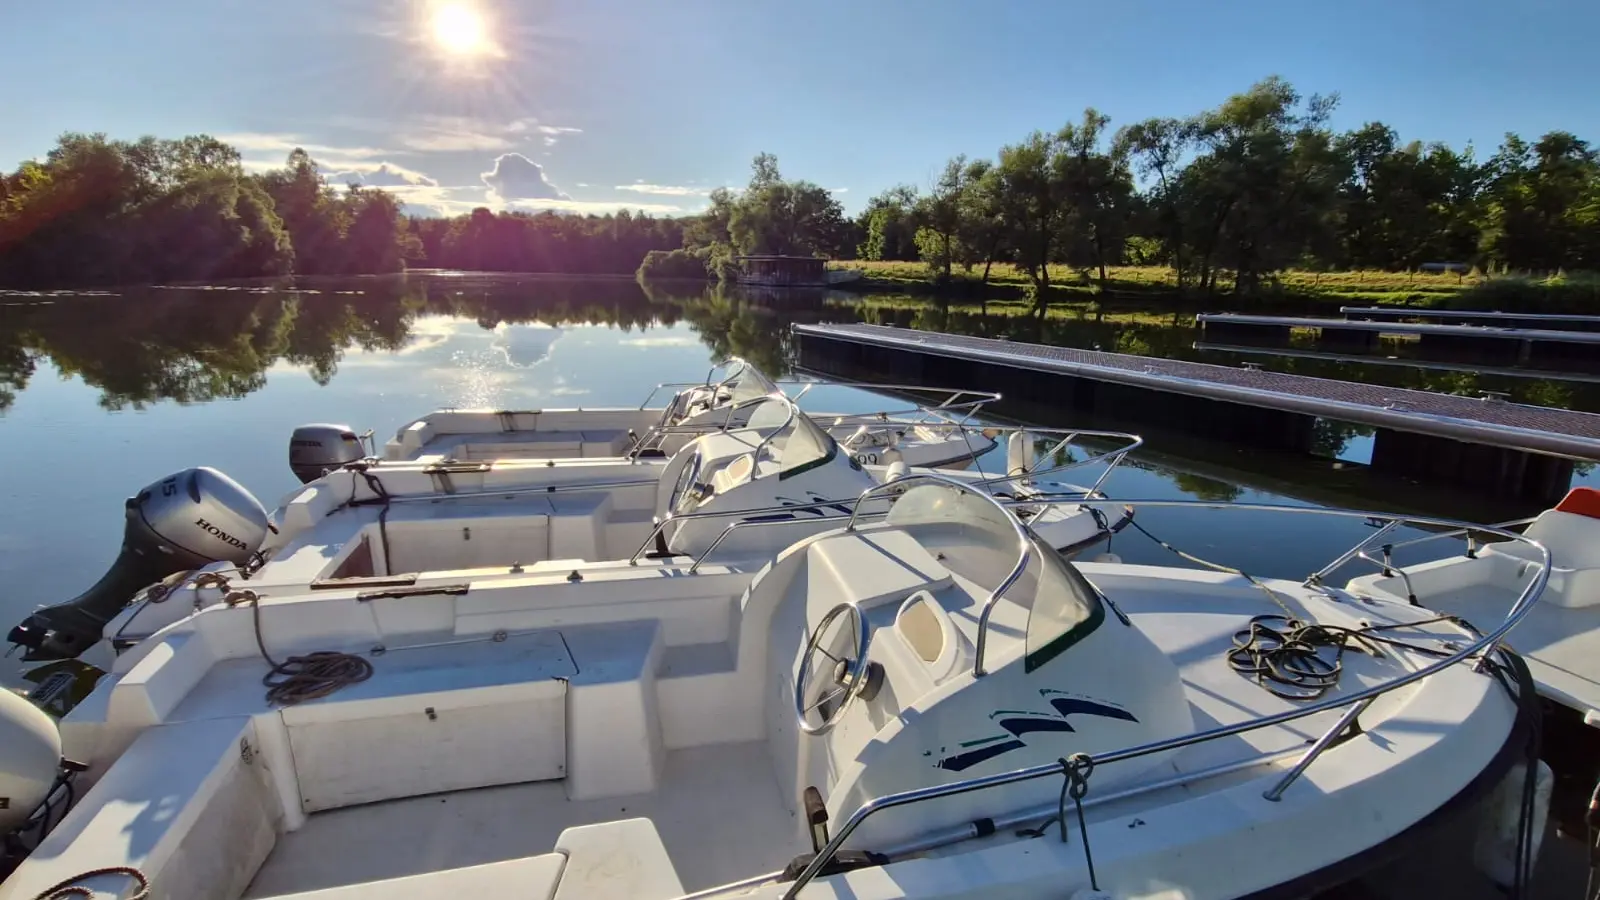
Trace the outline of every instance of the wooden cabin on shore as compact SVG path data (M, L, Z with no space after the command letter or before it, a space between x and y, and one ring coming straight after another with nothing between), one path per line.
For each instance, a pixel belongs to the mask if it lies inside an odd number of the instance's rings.
M860 272L828 271L825 258L810 256L769 255L750 255L738 257L739 273L738 280L740 284L768 287L825 287L860 278Z

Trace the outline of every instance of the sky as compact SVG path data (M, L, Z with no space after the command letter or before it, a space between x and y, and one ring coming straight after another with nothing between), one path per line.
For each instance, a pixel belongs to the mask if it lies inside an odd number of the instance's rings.
M456 214L477 206L682 214L703 208L711 188L744 184L755 153L774 152L785 175L827 186L852 213L881 190L903 182L925 187L952 155L986 156L1038 129L1054 129L1092 105L1120 123L1199 112L1275 73L1306 94L1340 94L1335 128L1383 120L1409 139L1474 145L1485 157L1509 130L1531 137L1558 128L1600 142L1600 72L1592 64L1600 7L1596 0L1212 0L1125 0L1101 4L1072 0L517 0L0 0L7 26L0 33L0 167L43 156L63 131L101 131L118 138L210 133L238 146L251 170L279 166L291 148L304 146L330 178L394 189L413 211Z

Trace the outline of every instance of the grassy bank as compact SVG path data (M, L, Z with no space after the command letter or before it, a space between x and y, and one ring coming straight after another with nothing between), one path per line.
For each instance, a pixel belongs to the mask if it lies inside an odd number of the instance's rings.
M1487 276L1476 272L1459 274L1369 271L1330 272L1284 271L1249 297L1234 296L1232 278L1219 276L1219 290L1214 294L1179 294L1174 271L1166 267L1111 267L1104 287L1078 269L1052 265L1049 277L1058 290L1054 303L1131 300L1183 300L1212 305L1221 302L1229 306L1281 302L1302 303L1407 305L1433 307L1563 311L1600 313L1600 276L1587 273L1541 277L1513 275ZM981 267L969 273L956 269L950 285L934 285L924 264L913 262L835 261L829 267L862 270L866 277L853 285L858 290L903 292L921 295L936 293L1004 299L1019 299L1030 280L1025 272L1010 264L994 264L984 286Z

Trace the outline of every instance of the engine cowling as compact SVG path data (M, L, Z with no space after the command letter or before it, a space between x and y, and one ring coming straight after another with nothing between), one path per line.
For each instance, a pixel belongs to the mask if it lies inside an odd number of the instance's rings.
M328 424L310 424L297 427L291 435L289 446L289 466L302 483L308 483L335 469L364 458L367 452L359 437L348 425Z
M25 698L8 690L0 689L0 836L24 824L30 815L45 799L55 781L61 762L61 741L56 724L49 716Z
M40 609L10 631L9 641L25 648L27 661L73 658L98 641L105 624L117 614L139 590L174 573L222 561L244 564L263 543L268 531L268 512L248 490L216 469L202 467L185 470L150 485L125 502L124 539L118 556L106 573L84 593L64 603Z

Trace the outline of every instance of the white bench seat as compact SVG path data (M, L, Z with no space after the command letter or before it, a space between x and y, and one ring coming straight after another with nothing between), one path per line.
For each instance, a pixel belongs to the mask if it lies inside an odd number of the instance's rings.
M633 818L564 829L558 839L555 850L566 857L566 866L553 900L667 900L681 896L685 892L654 824L649 818Z
M31 900L53 885L80 873L111 866L134 866L151 878L152 900L239 897L273 847L282 812L264 772L251 718L238 716L149 727L0 888L2 900ZM99 896L122 896L132 883L124 876L108 876L80 882Z

